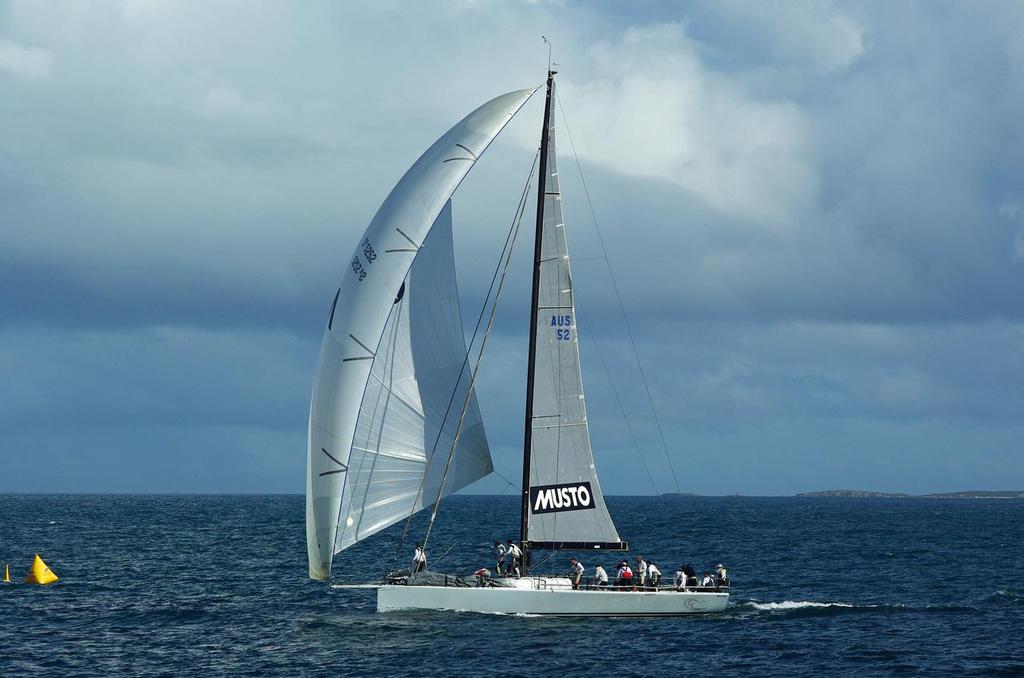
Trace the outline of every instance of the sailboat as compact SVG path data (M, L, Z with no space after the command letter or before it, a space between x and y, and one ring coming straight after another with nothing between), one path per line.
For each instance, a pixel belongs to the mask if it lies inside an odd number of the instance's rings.
M493 466L474 387L476 367L471 370L459 304L452 239L452 195L490 144L540 87L506 93L478 107L430 146L394 187L361 237L328 312L311 400L308 435L306 524L309 577L330 582L334 555L432 505L431 526L441 499L493 472ZM550 550L625 551L630 547L619 535L604 500L591 447L580 367L575 304L555 152L554 75L549 67L537 167L537 209L534 248L519 546L524 552L519 577L488 578L483 586L466 586L456 577L403 573L374 584L378 611L420 609L577 616L666 616L723 611L728 603L728 588L626 587L573 587L568 577L539 575L530 572L530 553Z

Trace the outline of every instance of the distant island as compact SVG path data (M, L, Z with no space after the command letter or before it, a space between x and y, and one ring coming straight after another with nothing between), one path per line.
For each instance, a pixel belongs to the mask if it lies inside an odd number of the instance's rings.
M859 498L863 497L884 498L949 498L953 499L974 498L1001 499L1024 499L1024 491L997 490L982 490L924 494L920 495L913 495L905 493L892 493L862 490L855 490L845 489L841 490L815 491L798 493L796 497L854 497Z

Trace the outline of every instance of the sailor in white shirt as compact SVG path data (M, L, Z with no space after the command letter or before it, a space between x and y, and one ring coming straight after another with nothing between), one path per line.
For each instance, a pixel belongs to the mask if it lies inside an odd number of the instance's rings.
M585 569L584 565L574 557L570 559L572 585L574 589L578 589Z
M416 543L414 554L411 565L411 569L414 574L426 569L426 555L420 543Z
M508 540L507 552L511 559L511 565L509 569L509 574L513 574L517 578L521 576L521 572L520 568L523 554L519 546L511 540Z
M675 574L674 583L677 591L681 591L685 589L687 576L681 565L677 570Z
M600 565L595 568L595 578L597 586L607 586L608 582L608 576L602 565Z
M660 571L654 563L648 563L647 570L647 581L649 585L656 587L659 583L662 576Z
M701 581L701 587L715 587L715 582L712 576L707 572L705 572Z

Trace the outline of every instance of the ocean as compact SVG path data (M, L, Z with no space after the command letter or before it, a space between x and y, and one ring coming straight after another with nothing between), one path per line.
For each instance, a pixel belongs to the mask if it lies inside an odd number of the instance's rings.
M539 676L601 677L707 675L1022 675L1024 666L1024 500L698 497L611 497L607 500L622 536L669 575L685 560L702 571L724 562L735 585L729 608L724 614L666 619L576 619L424 612L376 614L373 590L331 589L307 578L303 496L0 495L0 561L11 562L12 578L20 582L37 551L62 579L52 586L0 585L0 675L168 675ZM434 558L456 544L436 569L465 575L491 562L492 541L517 536L518 499L507 496L455 496L444 503L429 549ZM336 558L336 577L347 582L371 581L395 562L399 525L359 544ZM537 571L566 572L569 554L557 554ZM586 567L615 565L617 554L583 555ZM413 540L423 534L423 515L410 530ZM412 549L397 550L397 564L406 565Z

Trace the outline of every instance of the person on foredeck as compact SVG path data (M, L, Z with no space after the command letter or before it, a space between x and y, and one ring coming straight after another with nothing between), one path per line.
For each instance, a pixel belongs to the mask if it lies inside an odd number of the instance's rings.
M685 565L681 565L675 574L674 584L677 591L681 591L685 590L687 583L687 576L684 570Z
M595 569L595 574L594 581L596 586L600 587L604 587L608 586L608 576L603 566L599 565Z
M616 582L616 586L621 589L626 588L632 588L633 582L633 572L626 561L621 561L618 566Z
M496 552L496 572L499 577L505 574L506 547L499 541L495 541L494 545Z
M584 565L577 559L574 557L570 559L570 573L573 589L579 589L579 585L585 570Z
M644 586L647 573L647 563L645 560L643 555L638 555L635 559L637 564L635 574L635 578L639 579L639 586L643 587Z
M508 573L518 578L521 576L521 565L523 553L519 546L510 539L507 542L507 552L511 559L511 564Z
M655 564L653 562L647 564L647 574L646 581L649 586L657 588L661 581L662 574Z
M426 569L426 554L420 543L416 543L414 554L411 565L411 569L414 574Z

